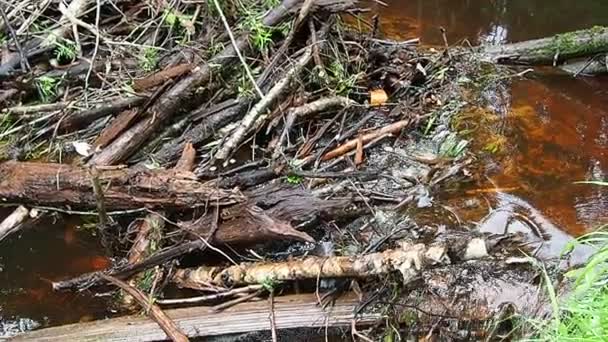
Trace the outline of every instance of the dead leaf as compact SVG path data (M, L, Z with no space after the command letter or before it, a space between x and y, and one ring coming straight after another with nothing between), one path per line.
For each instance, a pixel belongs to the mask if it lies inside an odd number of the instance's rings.
M388 100L388 96L384 90L382 89L378 89L370 91L370 102L371 106L379 106L385 104Z

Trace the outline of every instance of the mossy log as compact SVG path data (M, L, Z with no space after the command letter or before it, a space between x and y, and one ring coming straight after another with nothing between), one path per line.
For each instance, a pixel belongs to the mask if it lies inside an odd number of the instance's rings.
M592 28L578 31L563 33L550 37L497 46L487 47L482 53L489 59L497 63L504 64L545 65L552 65L557 66L570 59L589 56L593 56L600 53L608 52L608 28L597 26Z

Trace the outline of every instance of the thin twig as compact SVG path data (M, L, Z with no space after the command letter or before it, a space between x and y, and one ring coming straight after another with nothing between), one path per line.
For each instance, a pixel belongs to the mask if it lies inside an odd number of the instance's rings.
M8 18L3 8L0 6L0 14L5 23L14 42L20 56L21 67L23 71L28 72L31 70L27 57L24 52L18 39L18 37L11 24L10 23Z
M271 331L272 341L274 342L278 342L276 323L275 315L274 310L274 289L270 291L268 301L269 299L269 318L271 327Z
M203 296L193 297L188 298L166 299L159 299L155 301L157 304L164 305L189 304L193 304L210 301L241 294L248 293L262 289L263 285L251 285L249 286L241 287L227 291L215 294Z
M101 273L101 277L105 280L117 286L130 295L144 308L146 312L163 330L167 335L170 338L174 341L184 342L189 341L187 336L158 306L148 301L146 297L141 291L126 283L112 276Z
M214 5L220 16L222 22L227 32L231 42L237 55L243 66L249 79L253 85L257 93L260 98L264 98L264 94L257 84L246 62L239 49L233 34L223 12L223 11L217 0L213 0Z

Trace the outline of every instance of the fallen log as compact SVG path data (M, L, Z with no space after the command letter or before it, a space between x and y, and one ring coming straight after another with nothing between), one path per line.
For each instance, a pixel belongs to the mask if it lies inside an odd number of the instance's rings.
M315 240L307 234L299 231L292 227L290 223L270 216L258 207L249 205L239 205L229 209L231 213L229 218L224 218L227 222L222 222L219 227L217 232L213 235L213 242L223 244L252 244L258 242L263 242L281 240L295 240L315 243ZM196 239L197 238L211 234L212 220L215 219L208 215L204 215L198 220L180 224L180 227L192 233Z
M191 173L168 170L140 170L136 171L124 168L98 168L99 180L103 187L105 206L108 210L116 210L142 208L187 209L213 204L226 205L242 202L245 198L237 192L217 189L197 181ZM88 168L60 164L10 161L0 164L0 197L7 203L27 203L40 206L68 206L72 208L93 209L98 205Z
M538 39L509 44L488 47L481 53L489 59L497 63L506 64L547 65L558 65L567 60L579 57L592 56L599 53L608 52L608 28L599 26L594 28L559 34L552 37Z
M355 313L359 303L354 294L342 295L331 308L324 309L318 305L317 297L313 294L278 297L274 298L274 309L275 327L279 329L340 327L349 328L355 321L358 327L372 325L384 318L381 313ZM211 307L195 307L165 311L168 317L176 323L189 338L243 333L257 331L267 331L271 329L269 318L269 307L267 301L258 301L238 304L221 312L214 311ZM157 324L145 316L134 315L123 317L68 325L43 329L22 334L10 339L14 341L154 341L163 340L167 337Z
M178 270L172 280L182 287L198 288L202 284L211 284L221 286L229 286L249 284L261 284L269 280L278 281L340 277L366 277L398 271L402 274L405 283L411 281L423 268L433 264L440 263L448 259L446 253L447 249L443 246L427 246L423 244L417 244L413 245L403 241L399 248L378 253L349 257L344 256L334 257L324 257L310 256L303 259L284 262L268 263L244 263L226 268L212 267L203 266L198 268Z

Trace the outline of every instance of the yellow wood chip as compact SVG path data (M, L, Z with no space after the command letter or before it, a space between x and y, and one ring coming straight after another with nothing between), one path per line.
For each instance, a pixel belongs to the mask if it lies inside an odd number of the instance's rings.
M378 89L370 91L370 104L373 106L379 106L385 104L388 100L388 96L384 90L382 89Z

